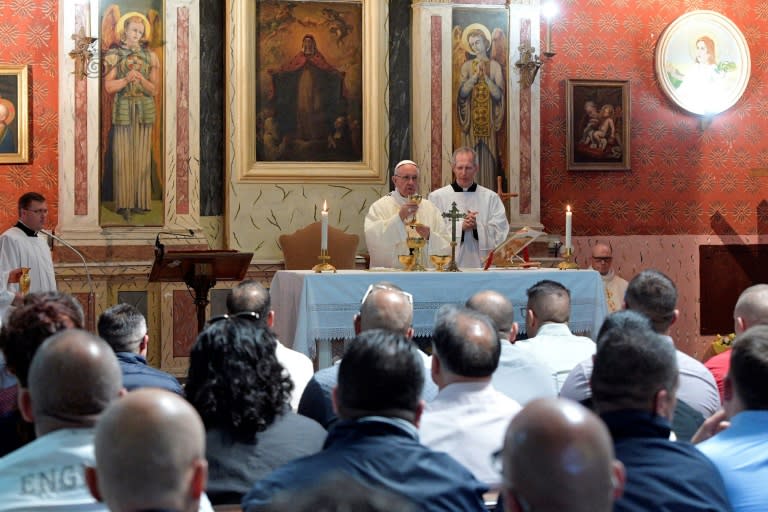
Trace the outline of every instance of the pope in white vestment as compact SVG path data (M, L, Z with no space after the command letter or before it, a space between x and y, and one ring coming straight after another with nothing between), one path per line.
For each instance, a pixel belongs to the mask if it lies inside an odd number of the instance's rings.
M459 211L467 215L464 219L457 220L457 264L461 267L482 267L488 253L506 239L509 231L509 225L503 203L495 192L474 183L474 177L477 172L475 161L475 152L468 148L461 148L454 152L453 162L454 182L431 193L428 198L441 212L449 212L454 201ZM451 221L446 219L447 231L451 230Z
M396 268L401 267L397 256L409 254L406 240L411 229L407 224L414 212L416 221L423 225L421 232L422 237L426 232L428 243L422 251L423 264L428 265L428 254L450 254L450 237L440 211L427 200L423 200L417 205L409 203L408 197L417 193L418 167L411 161L405 160L397 164L392 178L397 189L372 204L365 218L364 227L366 242L370 258L370 267Z

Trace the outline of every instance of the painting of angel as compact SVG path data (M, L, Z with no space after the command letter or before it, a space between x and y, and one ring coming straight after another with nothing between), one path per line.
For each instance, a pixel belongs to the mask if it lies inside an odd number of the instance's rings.
M467 146L473 148L478 156L478 166L477 183L493 190L496 186L497 176L506 176L507 161L503 158L506 136L505 110L507 105L505 84L508 72L506 68L508 49L508 15L505 9L453 9L453 60L455 100L453 142L454 148Z
M162 169L162 21L160 15L163 0L135 0L107 5L101 13L102 91L101 146L102 148L101 225L162 225Z

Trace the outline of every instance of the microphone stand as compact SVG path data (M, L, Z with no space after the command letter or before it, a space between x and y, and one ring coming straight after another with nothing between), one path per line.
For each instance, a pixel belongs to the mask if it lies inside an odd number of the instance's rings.
M87 279L89 290L86 307L87 311L86 320L87 325L86 326L89 331L95 332L95 292L89 267L83 254L77 249L65 240L47 231L40 230L39 232L54 240L58 241L67 247L80 257L84 267Z

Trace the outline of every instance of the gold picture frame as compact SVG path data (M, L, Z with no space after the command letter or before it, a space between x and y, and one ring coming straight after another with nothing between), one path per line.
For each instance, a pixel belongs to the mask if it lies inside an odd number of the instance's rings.
M1 64L0 69L0 164L29 163L29 123L28 100L29 93L28 84L28 65L19 65Z
M569 170L602 171L630 171L630 126L631 118L630 85L628 80L586 80L566 79L566 142L567 164Z
M231 170L237 182L267 183L384 183L387 175L386 136L388 127L386 113L388 109L385 97L386 77L386 24L381 22L386 18L386 2L375 0L293 2L280 0L257 2L250 0L227 0L227 75L226 79L227 99L227 152ZM360 138L358 142L361 157L352 161L315 160L285 161L260 157L257 147L258 137L263 135L265 114L257 111L257 95L264 80L258 73L273 72L265 65L258 66L260 34L259 30L275 30L274 38L295 34L292 40L286 40L286 56L297 56L307 35L295 37L299 29L286 24L287 30L276 30L273 27L299 20L306 26L304 17L293 14L292 9L308 9L313 7L327 19L331 26L322 28L339 37L342 29L334 24L333 15L348 6L361 9L361 47L357 51L361 58L361 100ZM266 7L285 8L286 17L279 16L268 23L258 24L257 11ZM328 45L321 47L321 38L317 37L317 52L332 51ZM330 58L325 63L330 66L338 66ZM275 140L286 140L280 133ZM270 33L269 44L274 44ZM289 57L284 62L292 62Z
M697 10L685 14L676 19L664 30L657 45L655 57L656 74L661 88L668 98L681 108L691 113L704 116L715 115L732 107L743 95L751 75L751 60L748 44L743 34L731 20L715 11Z

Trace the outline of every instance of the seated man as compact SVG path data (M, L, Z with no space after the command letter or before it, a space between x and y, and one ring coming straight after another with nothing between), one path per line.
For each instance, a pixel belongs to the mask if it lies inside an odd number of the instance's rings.
M29 386L20 390L19 404L24 418L34 424L37 439L0 459L0 511L61 510L105 510L104 506L95 501L86 488L82 466L92 464L93 428L103 410L123 393L120 368L112 350L105 342L88 332L76 329L68 329L49 338L36 352L29 370Z
M612 266L613 259L612 252L612 248L607 244L599 242L593 246L592 250L591 265L593 269L599 272L604 284L607 305L609 313L622 309L624 301L624 296L628 285L627 281L616 274Z
M339 366L338 384L333 393L334 405L341 419L330 431L323 452L288 463L256 483L241 503L246 512L253 512L268 504L283 491L294 492L312 487L319 476L335 472L373 487L386 489L412 501L423 511L486 511L482 495L487 488L449 455L433 451L418 442L418 427L424 405L419 398L424 380L424 367L415 345L400 334L383 330L369 330L361 333L349 345Z
M413 314L412 296L395 285L387 282L380 282L369 286L361 304L360 312L353 318L354 330L356 334L372 329L385 329L401 334L410 340L413 334L412 324ZM319 370L315 374L306 387L300 401L298 410L299 414L312 418L327 429L337 421L337 415L332 406L332 390L337 384L339 364ZM430 401L437 393L437 387L425 372L425 380L421 398ZM431 367L431 358L418 349L417 351L426 369Z
M227 309L229 314L235 314L243 312L254 312L258 314L257 324L266 326L270 329L274 327L275 314L271 307L271 298L269 292L256 280L244 280L236 285L231 291L227 298ZM314 373L314 367L312 362L306 355L286 347L278 339L275 354L278 361L284 368L294 385L290 402L293 410L297 410L299 402L304 389Z
M600 330L591 381L594 405L611 432L617 457L626 467L627 480L623 496L615 503L615 512L663 510L731 511L721 476L713 464L689 443L670 441L671 421L674 410L678 383L678 371L674 346L653 330L647 318L633 311L621 311L608 316Z
M141 389L113 403L102 415L95 432L95 467L86 467L86 480L93 496L102 501L114 512L140 510L171 510L181 512L196 512L206 484L205 433L201 419L191 405L179 396L160 389Z
M370 268L381 267L394 268L399 267L398 255L410 253L406 243L407 238L414 235L407 224L414 219L419 223L412 229L428 242L425 254L450 254L450 237L440 211L430 202L424 198L419 204L409 201L409 197L418 193L418 182L419 170L414 161L404 159L395 166L392 180L396 189L372 204L365 218L364 228L367 248L370 256Z
M449 453L472 472L480 480L493 489L500 484L501 477L492 465L492 454L500 449L503 436L510 420L520 409L520 404L495 390L491 382L491 377L497 367L500 353L500 343L492 323L485 315L472 310L445 304L438 312L433 337L432 378L440 390L434 400L427 404L420 427L420 436L423 444L437 451Z
M725 392L724 411L713 416L707 423L710 436L720 428L719 422L727 418L730 422L727 428L697 446L717 467L725 482L726 491L734 510L748 512L763 512L768 506L768 489L763 478L768 478L768 453L765 448L768 441L768 391L765 386L768 381L768 325L758 325L737 336L731 351L730 370L724 384Z
M515 342L518 331L518 324L514 320L514 307L509 299L496 291L484 290L473 295L466 303L466 307L487 315L495 325L501 344L501 352L498 366L492 377L492 384L500 392L523 405L535 398L552 397L557 396L557 391L548 366L529 351L521 348L520 344Z
M145 318L137 308L129 304L124 303L113 306L102 313L99 318L97 327L99 336L107 342L115 352L122 371L124 387L129 391L143 387L161 388L182 395L183 391L178 381L174 376L148 365L146 359L149 337Z
M512 420L506 433L502 455L503 469L502 493L506 510L550 512L612 512L615 499L621 496L625 480L624 466L615 459L611 438L604 424L589 410L571 401L551 398L533 400Z
M528 300L526 314L526 323L528 339L517 342L521 348L530 352L549 366L552 377L559 391L566 376L579 362L593 355L595 351L595 343L587 337L574 335L567 326L570 315L570 291L560 283L543 279L527 290Z

